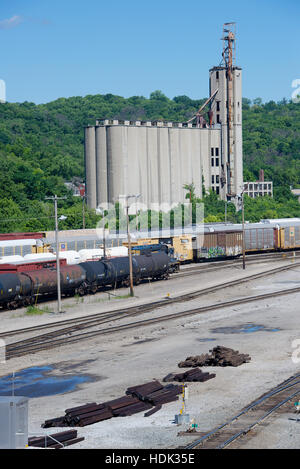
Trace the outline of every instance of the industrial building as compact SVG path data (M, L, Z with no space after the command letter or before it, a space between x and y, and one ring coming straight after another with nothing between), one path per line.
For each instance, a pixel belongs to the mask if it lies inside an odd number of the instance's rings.
M249 197L254 198L258 197L267 196L273 197L273 182L271 181L265 181L264 176L264 170L261 169L259 173L259 180L254 182L244 182L244 194L247 194Z
M193 118L184 123L157 121L125 121L104 119L96 121L96 125L85 127L85 154L86 198L89 208L96 208L106 203L114 203L122 196L130 194L140 194L139 202L150 209L170 210L171 206L185 201L186 193L183 185L194 184L196 194L201 197L203 184L207 192L210 188L217 193L221 199L236 202L243 190L242 121L242 69L235 65L235 48L236 36L234 23L225 23L223 30L223 57L222 64L211 69L209 73L210 97ZM209 105L208 118L203 112L206 105Z

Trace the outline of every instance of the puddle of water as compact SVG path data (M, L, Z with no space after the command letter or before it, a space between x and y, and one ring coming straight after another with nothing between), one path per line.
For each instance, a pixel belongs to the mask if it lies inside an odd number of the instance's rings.
M78 385L85 382L92 381L91 377L84 375L53 376L48 373L54 369L50 366L45 366L43 367L33 367L25 369L15 373L14 380L12 374L0 378L0 396L12 395L13 391L15 396L38 397L60 394L74 391Z
M244 324L244 325L228 327L223 327L212 329L211 332L216 333L222 333L226 334L237 333L235 334L244 333L251 333L260 331L275 332L279 331L281 329L277 328L269 328L263 325L253 324Z

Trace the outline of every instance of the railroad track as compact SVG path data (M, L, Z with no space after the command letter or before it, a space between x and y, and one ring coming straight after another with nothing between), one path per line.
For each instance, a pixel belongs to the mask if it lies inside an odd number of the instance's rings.
M202 262L197 263L187 267L182 268L180 272L172 274L170 278L178 278L188 276L195 274L199 274L211 271L218 270L220 267L225 268L230 268L233 266L240 266L242 263L242 258L241 257L232 259L224 260L214 260ZM248 254L246 257L246 264L253 264L264 263L268 261L272 261L279 260L285 261L288 259L295 259L298 257L293 255L293 253L275 252L270 253L256 254Z
M184 268L180 271L175 273L170 274L169 280L177 279L185 277L193 276L196 274L202 274L213 271L217 271L221 268L230 268L233 266L239 266L242 262L241 258L233 258L235 259L219 260L210 260L203 262L198 263ZM258 263L263 263L267 261L280 260L295 259L294 255L287 255L286 253L278 252L273 252L269 253L255 254L250 254L246 256L247 264ZM54 294L50 294L46 296L41 296L38 300L39 304L53 302L57 301L57 296ZM111 289L107 287L103 287L103 290L99 290L98 294L99 293L109 293ZM17 311L23 307L15 309ZM65 298L62 298L63 303Z
M99 324L108 322L122 318L126 315L126 317L151 311L157 308L167 306L173 303L178 303L192 300L197 298L206 294L217 292L218 290L241 284L253 280L278 273L295 267L300 266L300 263L294 263L294 264L273 269L228 282L223 283L189 293L167 298L144 304L121 309L113 310L109 312L103 312L81 317L34 326L0 333L0 338L4 338L33 332L45 329L52 329L56 327L71 326L60 331L67 333L73 332L73 327L78 328L82 324L83 327L89 327L97 323ZM50 334L46 334L43 336L39 336L45 338Z
M33 353L63 345L69 344L100 335L110 334L123 331L151 325L166 321L168 321L198 314L202 314L213 310L224 309L224 308L248 303L300 292L300 287L290 289L282 290L265 294L242 298L192 309L186 311L163 315L158 317L154 317L110 327L82 332L82 330L94 328L121 318L127 317L132 317L145 312L145 305L141 305L142 310L136 311L124 315L125 310L114 317L107 317L76 324L69 327L16 342L6 345L6 360L28 354ZM225 288L223 283L216 288ZM213 287L205 290L212 291ZM204 292L197 292L198 296ZM169 304L168 300L165 301L164 304ZM243 278L240 283L247 280ZM228 282L227 286L232 283L234 282Z
M246 436L250 437L249 432L263 422L269 417L281 411L288 402L300 395L300 374L296 374L271 390L253 402L228 421L209 432L185 447L185 449L223 449L228 447L234 443L239 444L238 440Z

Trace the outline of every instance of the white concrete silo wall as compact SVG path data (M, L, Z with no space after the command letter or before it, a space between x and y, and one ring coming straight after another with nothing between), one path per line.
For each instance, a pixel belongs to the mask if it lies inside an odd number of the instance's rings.
M96 169L97 191L97 205L108 202L107 183L107 152L106 131L106 127L100 126L96 126L96 138L95 142L96 146Z
M194 183L195 187L196 195L201 197L202 189L202 173L201 150L201 139L203 135L209 132L205 131L201 133L195 129L191 129L192 160L192 170L193 178L192 182Z
M148 177L148 205L155 203L160 204L160 191L158 175L159 171L158 156L158 137L157 128L153 127L147 127L147 166L145 167L145 171L147 167Z
M242 130L242 70L237 68L234 72L234 139L235 169L235 191L238 195L242 192L243 186L243 153Z
M159 183L159 198L158 202L161 204L170 204L171 195L170 184L170 159L169 138L168 133L169 129L166 127L157 128L158 138L157 142L158 144L158 173L157 175Z
M181 161L180 146L179 148L180 142L180 130L177 128L169 128L170 150L171 156L170 169L170 173L171 195L171 203L177 203L182 201L182 191L181 168Z
M86 185L86 192L87 202L90 208L96 208L97 201L96 166L96 158L95 135L95 127L91 126L85 128L85 163Z
M96 206L107 201L113 203L117 201L121 195L141 194L138 202L157 211L160 204L166 204L170 205L184 202L187 192L182 186L194 183L197 197L202 195L202 174L207 191L211 186L211 147L220 149L220 129L204 129L180 127L169 125L129 125L109 124L86 128L86 141L85 146L86 158L87 192L89 206ZM213 171L216 175L220 170L215 167Z
M190 184L193 182L192 161L191 133L191 129L184 129L180 131L180 153L181 157L180 159L181 165L180 171L181 169L181 197L184 202L185 199L186 191L182 188L186 184Z
M134 136L136 151L136 156L134 162L134 168L131 168L131 171L134 176L134 180L132 186L132 194L140 194L140 198L137 202L147 205L148 199L148 188L149 184L147 168L147 161L148 157L147 150L147 130L145 127L139 128L134 126Z
M120 195L125 195L125 184L127 185L124 174L128 172L124 168L125 159L123 154L126 144L124 141L124 127L120 126L112 126L107 128L107 158L108 180L108 192L109 202L114 203L119 200Z
M211 166L210 163L210 157L211 156L207 157L210 151L210 143L211 131L206 131L208 132L202 132L200 142L200 150L202 157L202 173L204 181L205 190L208 191L210 187L211 176L210 171ZM200 196L201 198L202 194L202 182L201 180Z

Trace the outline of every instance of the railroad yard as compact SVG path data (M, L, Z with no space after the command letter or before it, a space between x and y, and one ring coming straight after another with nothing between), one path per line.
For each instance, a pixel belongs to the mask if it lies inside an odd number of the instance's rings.
M39 306L47 311L43 315L28 316L25 309L1 312L1 338L7 345L7 362L0 364L0 390L7 384L14 393L20 386L32 395L29 404L29 436L41 436L74 429L74 426L43 428L44 421L64 416L66 410L90 403L99 404L125 398L127 389L155 381L170 390L179 385L179 391L172 400L164 402L157 412L151 414L152 405L132 415L115 412L113 417L77 428L79 440L72 448L180 448L217 447L225 443L230 448L299 448L299 429L293 403L299 399L300 389L300 364L292 359L296 352L292 342L300 339L300 328L298 318L300 295L300 263L296 257L283 255L254 261L247 258L247 268L243 271L241 261L182 266L181 271L168 281L146 282L134 287L135 297L129 299L127 288L79 298L63 299L63 314L54 314L55 302L44 302ZM176 425L175 418L182 408L181 381L162 381L167 375L187 372L193 367L179 368L178 364L188 358L208 353L218 346L229 348L250 358L237 366L199 366L203 374L209 373L209 380L186 382L189 392L185 411L197 425L197 433L187 432L189 424ZM279 393L273 394L272 402L266 401L262 410L255 406L209 439L203 438L206 434L229 421L250 405L292 376L296 377ZM285 400L287 401L258 425L254 425L267 411ZM227 443L233 435L253 425L246 435ZM14 371L16 375L14 381L3 378Z

